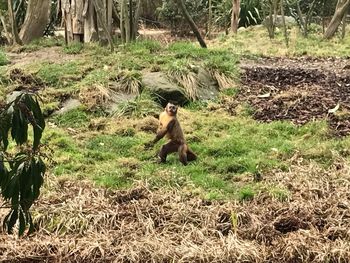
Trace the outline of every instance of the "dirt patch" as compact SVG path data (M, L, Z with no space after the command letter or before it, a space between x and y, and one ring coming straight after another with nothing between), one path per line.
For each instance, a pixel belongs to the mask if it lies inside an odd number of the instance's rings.
M27 74L22 71L21 69L15 68L14 69L10 71L9 78L12 84L13 88L13 90L20 91L24 90L34 92L44 88L45 86L42 80L39 78L31 74Z
M242 86L238 95L238 98L229 108L233 114L235 112L235 108L239 103L246 102L252 106L254 110L254 118L261 121L290 120L297 124L303 124L309 121L317 119L327 119L335 134L340 135L346 135L350 133L350 114L346 114L350 109L350 77L349 60L345 59L337 59L333 58L327 59L301 58L297 59L277 58L264 58L256 61L243 61L241 65L242 71Z
M20 239L0 233L0 261L7 262L159 262L313 262L347 262L350 257L350 206L348 195L350 188L350 175L349 168L343 164L327 171L312 165L305 167L295 166L288 172L276 172L264 175L263 184L278 187L289 194L284 202L278 194L261 193L253 201L237 202L226 202L206 201L196 197L187 196L177 190L169 191L160 190L152 191L145 186L140 186L127 191L115 191L95 188L85 182L59 181L50 177L50 191L46 192L35 207L35 223L38 230L33 236Z
M10 69L17 68L22 68L28 65L33 64L33 62L40 63L45 62L60 63L68 61L74 61L82 55L76 55L66 54L62 52L62 47L48 47L46 48L40 48L39 50L31 52L9 53L7 54L11 63L9 66Z

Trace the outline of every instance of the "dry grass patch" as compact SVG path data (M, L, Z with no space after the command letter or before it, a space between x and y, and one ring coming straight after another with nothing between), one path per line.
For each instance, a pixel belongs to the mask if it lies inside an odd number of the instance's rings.
M35 221L38 231L35 235L20 239L0 233L0 260L15 262L33 262L54 261L75 262L347 262L350 256L349 226L350 228L348 194L350 187L350 169L341 161L330 169L325 170L315 165L303 166L293 166L289 172L276 172L263 176L262 185L283 189L289 192L288 201L283 201L274 194L266 192L260 193L251 201L238 202L234 201L208 201L174 190L151 190L145 185L139 185L127 191L115 191L94 187L88 183L50 178L40 202L34 207ZM128 165L134 161L125 159L123 162Z

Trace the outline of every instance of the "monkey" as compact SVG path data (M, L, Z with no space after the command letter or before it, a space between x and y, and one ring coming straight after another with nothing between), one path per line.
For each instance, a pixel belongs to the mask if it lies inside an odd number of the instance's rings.
M158 154L159 159L159 163L165 163L168 154L178 152L180 161L183 165L187 165L189 161L193 161L197 159L197 155L190 149L185 140L183 131L177 118L177 113L178 107L172 103L168 103L165 108L163 112L159 115L159 125L155 139L151 142L146 144L145 147L148 148L152 147L160 140L165 136L170 140L170 141L162 146L160 151Z

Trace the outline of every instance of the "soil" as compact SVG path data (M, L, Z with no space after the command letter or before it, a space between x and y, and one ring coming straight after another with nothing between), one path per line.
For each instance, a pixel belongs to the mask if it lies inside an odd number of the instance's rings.
M285 58L261 58L257 60L246 60L241 63L241 87L237 98L229 107L230 112L235 114L235 107L243 102L247 102L254 110L253 117L257 120L268 122L278 120L290 120L297 124L302 124L317 119L326 119L329 123L333 133L340 136L346 135L350 133L350 60L337 58L319 58L304 57L295 59Z

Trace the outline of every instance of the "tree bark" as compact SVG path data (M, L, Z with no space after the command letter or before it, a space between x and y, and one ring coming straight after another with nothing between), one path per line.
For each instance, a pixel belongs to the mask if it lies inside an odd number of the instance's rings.
M8 24L5 22L5 18L0 12L0 20L3 28L4 34L9 45L10 44L13 42L11 36L10 31L9 33L7 26L8 28Z
M138 31L138 25L140 16L141 6L141 0L138 0L136 6L135 13L134 11L133 26L132 24L133 28L133 31L132 40L136 40L136 36Z
M22 41L26 44L37 38L43 37L44 32L49 21L50 14L51 8L51 0L29 0L25 19L20 32L19 35Z
M285 19L284 8L284 0L280 0L281 10L282 22L283 24L284 34L286 46L289 47L289 42L287 28Z
M13 43L20 45L22 45L23 44L20 37L19 37L17 25L15 15L14 17L13 6L12 0L8 0L8 8L10 24L11 24L12 38Z
M207 48L207 46L204 40L199 31L197 26L188 12L186 8L185 4L183 0L176 0L177 3L182 11L182 12L190 26L202 48Z
M232 12L231 27L231 31L235 34L237 33L239 20L240 8L240 0L233 0L232 4Z
M212 25L212 16L213 18L212 9L212 0L209 0L208 7L208 21L207 32L207 36L210 40L211 37Z
M103 31L107 38L108 42L110 46L111 52L115 51L114 50L113 40L111 35L108 29L105 17L103 11L104 11L102 3L98 0L92 0L94 6L96 11L97 20L98 22L102 27Z
M341 38L344 39L346 34L346 27L347 17L348 11L346 12L345 13L342 20L342 31Z
M329 39L333 37L335 34L344 16L349 8L350 4L350 0L338 0L338 3L333 17L325 32L324 37L325 39Z
M126 8L125 6L125 2L124 0L120 0L120 25L121 37L122 43L125 43L126 42L125 27L125 13L124 9Z

